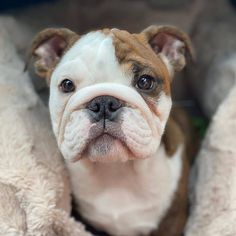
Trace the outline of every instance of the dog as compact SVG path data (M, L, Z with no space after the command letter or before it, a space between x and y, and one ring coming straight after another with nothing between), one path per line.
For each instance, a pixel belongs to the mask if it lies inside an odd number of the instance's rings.
M193 55L193 49L189 37L183 32L172 26L150 26L137 35L116 28L93 31L81 36L76 33L64 28L50 28L42 31L33 40L29 55L35 59L34 67L37 74L46 79L50 87L49 108L53 130L60 150L66 161L69 171L75 199L79 213L90 225L111 235L133 236L142 235L175 236L182 234L187 215L187 189L189 165L186 134L183 128L184 124L174 118L175 114L170 115L172 105L171 92L171 83L175 73L183 69L189 55Z

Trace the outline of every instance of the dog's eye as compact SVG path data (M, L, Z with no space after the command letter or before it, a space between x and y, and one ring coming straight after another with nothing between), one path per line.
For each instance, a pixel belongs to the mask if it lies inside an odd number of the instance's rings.
M155 86L155 80L152 76L144 74L145 75L141 75L138 79L136 83L136 87L141 90L153 90Z
M61 91L65 93L69 93L74 91L75 90L75 86L73 82L72 81L68 79L65 79L61 82L60 87Z

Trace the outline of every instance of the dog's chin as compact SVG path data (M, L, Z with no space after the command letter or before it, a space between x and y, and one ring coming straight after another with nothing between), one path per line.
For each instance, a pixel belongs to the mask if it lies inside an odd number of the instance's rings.
M133 156L129 149L126 146L124 142L123 142L119 139L112 136L108 134L104 133L90 142L87 146L84 152L83 157L84 158L88 158L90 161L95 162L115 162L119 161L120 162L124 162L128 160L133 159Z

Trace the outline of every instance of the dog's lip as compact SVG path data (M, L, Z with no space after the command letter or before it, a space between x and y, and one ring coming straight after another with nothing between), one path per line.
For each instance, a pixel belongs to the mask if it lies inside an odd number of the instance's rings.
M106 130L102 130L104 131L100 134L92 138L87 141L85 146L81 152L74 158L70 161L74 163L87 157L86 153L88 153L88 151L89 145L90 145L95 141L105 135L109 136L115 140L119 140L120 142L126 150L130 155L130 156L134 156L134 153L132 151L125 142L125 141L111 133Z
M114 139L119 139L117 138L113 135L105 131L104 132L93 138L88 141L87 146L91 143L104 136L108 136Z
M117 137L111 133L107 132L104 132L100 135L99 135L95 138L90 141L87 145L83 153L85 154L88 153L89 145L93 145L93 142L96 142L98 139L103 138L105 137L103 136L107 136L107 138L111 138L112 140L112 142L119 141L120 145L121 143L124 149L125 149L129 156L134 156L133 152L131 150L126 143L122 138ZM88 157L88 155L84 155L87 157ZM107 159L106 157L105 159Z
M88 151L89 145L90 145L94 142L100 138L105 137L103 136L107 136L113 139L114 140L119 140L122 144L126 146L125 142L123 141L122 140L122 139L117 137L111 133L105 130L102 133L94 137L89 140L88 141L86 144L84 149L81 154L83 157L83 153L84 154Z

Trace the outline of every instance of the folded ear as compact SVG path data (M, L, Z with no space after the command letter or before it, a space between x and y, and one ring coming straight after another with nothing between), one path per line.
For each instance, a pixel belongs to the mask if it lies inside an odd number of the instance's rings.
M193 60L194 56L194 52L191 41L187 35L183 32L172 26L151 26L143 31L148 42L156 54L159 54L166 59L168 64L170 65L173 71L179 71L183 69L186 63L186 58L189 54Z
M71 46L79 37L77 34L67 29L63 28L58 29L54 28L49 28L44 30L37 34L32 43L29 51L28 58L29 61L33 57L36 59L34 63L34 67L37 74L41 77L49 79L50 73L54 68L67 48Z

